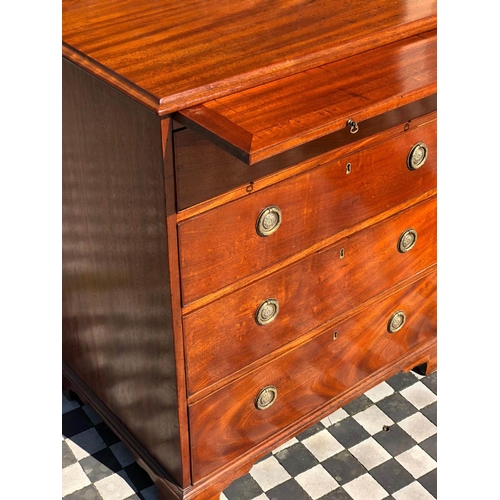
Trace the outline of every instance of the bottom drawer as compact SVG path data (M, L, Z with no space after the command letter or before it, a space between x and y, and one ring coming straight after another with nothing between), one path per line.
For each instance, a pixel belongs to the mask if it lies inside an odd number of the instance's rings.
M390 363L418 344L436 335L436 272L402 289L368 309L336 325L331 329L194 404L189 408L192 454L193 480L197 481L253 447L308 413L338 396L344 391Z

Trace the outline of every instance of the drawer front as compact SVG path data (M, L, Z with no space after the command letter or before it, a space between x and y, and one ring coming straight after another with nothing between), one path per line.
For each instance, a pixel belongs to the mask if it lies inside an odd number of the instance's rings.
M436 126L435 121L344 158L317 168L181 223L178 226L183 303L186 304L305 249L341 231L436 187ZM407 166L407 157L413 146L423 141L428 147L427 159L421 168L410 170ZM258 219L268 230L274 221L282 220L275 232L266 236L258 235ZM281 214L268 214L264 211L269 207L278 207Z
M193 394L253 362L310 330L362 303L401 281L436 263L436 198L434 197L387 220L353 235L328 248L240 290L218 300L184 317L184 326L188 387L189 393ZM404 253L398 249L399 238L409 229L408 242L416 232L416 244Z
M331 400L353 385L369 376L422 342L436 336L436 274L434 273L410 285L368 309L335 326L330 330L267 364L259 369L194 404L189 408L193 479L197 481L207 474L216 470L316 408ZM256 398L261 395L260 403L269 404L274 396L270 390L261 394L262 388L275 387L278 394L273 404L265 409L258 410ZM397 315L392 322L393 327L400 327L398 331L388 333L389 323L395 312L403 310L406 318L402 328Z
M434 115L437 105L437 96L433 95L398 108L363 122L356 134L351 134L347 128L312 141L253 165L248 165L208 140L189 129L180 130L174 133L173 139L175 159L176 191L177 209L182 210L207 201L235 189L242 191L267 176L316 158L316 165L323 163L318 157L330 152L367 139L381 133L387 134L390 129L394 128L392 135L396 135L395 128L401 133L409 121L411 129L426 121L430 121L430 114Z

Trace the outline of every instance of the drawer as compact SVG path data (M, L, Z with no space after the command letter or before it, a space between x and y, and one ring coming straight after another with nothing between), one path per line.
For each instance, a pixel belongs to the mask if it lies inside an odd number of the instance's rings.
M437 33L434 29L423 36L414 36L367 51L280 79L179 111L174 118L250 165L255 164L328 134L348 127L355 133L364 128L367 120L436 93L437 66L436 62ZM358 124L352 129L350 124L354 121Z
M433 121L376 145L273 185L267 188L178 224L179 245L183 303L187 304L309 247L343 230L422 194L436 187L436 122ZM412 148L422 141L427 147L426 162L419 168L411 171L407 166L407 159ZM266 209L277 211L277 206L281 222L276 231L266 236L258 235L259 219L269 226L276 214L271 214L266 218Z
M177 209L181 211L197 205L194 210L198 211L206 203L210 204L218 197L222 195L226 197L229 191L235 199L242 195L286 171L298 168L304 170L325 163L325 157L340 157L346 154L346 150L362 149L361 145L371 141L380 142L381 135L396 135L409 127L416 128L422 123L435 119L437 104L437 94L428 97L397 108L367 120L362 125L356 134L351 134L348 128L315 139L252 165L247 164L207 139L188 128L178 130L173 135L173 140L175 159L175 184Z
M326 249L199 309L183 318L187 367L188 392L192 394L241 369L314 328L360 304L398 283L436 263L436 198L434 197L387 220L353 235ZM409 228L416 232L416 244L405 252L398 251L398 241Z
M330 330L267 364L239 380L232 383L189 407L193 480L198 481L204 476L218 469L308 413L333 399L349 388L395 360L412 348L436 335L436 274L434 273L406 287L372 307L335 326ZM402 310L407 318L398 331L389 334L389 323L394 314ZM260 394L262 404L272 401L274 387L278 394L273 404L265 409L257 409L257 401ZM397 316L392 326L398 326ZM264 388L272 388L267 391L261 392Z

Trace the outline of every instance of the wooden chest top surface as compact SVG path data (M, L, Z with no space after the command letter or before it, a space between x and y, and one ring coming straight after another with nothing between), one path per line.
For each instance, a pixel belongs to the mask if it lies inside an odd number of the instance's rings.
M65 365L70 378L116 426L118 435L133 449L160 488L160 498L207 500L218 495L250 462L302 430L305 426L395 372L425 362L435 366L436 296L436 0L289 0L281 3L268 0L181 0L63 0L63 59L65 94L65 241L72 261L86 262L86 269L68 268L65 277ZM275 322L257 322L262 304L273 301L281 308ZM410 255L399 251L399 242L407 231L418 232L419 241ZM261 224L268 209L280 214L276 233L263 234ZM274 386L277 403L264 411L256 403L261 393ZM408 162L416 148L427 162L421 170ZM120 282L94 294L95 283L114 283L118 263ZM90 203L94 184L103 203ZM394 316L403 319L400 328L391 330ZM168 114L181 125L173 134ZM147 201L136 197L140 187ZM119 248L121 258L110 261ZM121 220L110 226L110 216Z
M164 114L302 71L436 28L436 0L422 0L382 2L375 0L349 0L272 2L263 0L234 2L230 0L211 2L205 0L165 1L110 0L106 2L94 0L63 0L63 55L160 114Z

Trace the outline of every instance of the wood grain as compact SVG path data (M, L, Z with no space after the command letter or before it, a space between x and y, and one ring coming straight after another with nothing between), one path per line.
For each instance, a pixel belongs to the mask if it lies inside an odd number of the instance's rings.
M416 346L397 358L390 364L385 366L368 377L350 387L347 391L342 392L339 396L316 408L305 416L292 424L274 433L268 438L247 452L240 455L232 461L228 462L227 466L217 470L197 482L192 488L188 488L190 492L199 491L216 491L217 485L222 485L219 491L224 489L230 482L229 478L235 479L248 471L253 463L289 440L290 436L296 436L335 411L385 380L402 370L407 371L418 364L420 360L428 358L431 352L435 352L436 344L436 338L432 337Z
M253 164L299 145L344 128L348 119L353 119L363 128L363 121L436 93L437 87L437 37L435 33L425 38L416 36L260 86L182 110L174 115L176 120L197 131L248 164Z
M431 121L436 115L437 97L433 95L364 121L359 133L353 134L346 128L306 143L250 166L189 129L184 129L174 134L177 206L180 218L185 219L214 207L248 194L273 183L319 165L358 149L366 147L401 132L413 129L426 121Z
M321 1L295 0L287 2L275 2L267 0L220 1L214 2L203 0L137 2L133 0L111 0L104 2L96 0L63 0L62 17L63 50L66 57L160 114L165 114L237 91L280 78L436 28L436 0L424 0L381 2L374 0L343 0Z
M177 404L178 400L174 354L167 254L166 215L160 121L158 116L68 61L63 62L63 360L96 395L158 463L182 486L183 478L180 451L180 433L188 431L179 427Z
M178 225L183 305L258 271L311 246L330 236L403 202L416 197L436 187L436 123L432 123L383 142L367 149L314 169L238 200L183 222ZM255 223L261 211L270 204L280 206L283 223L275 233L267 237L260 237L255 230ZM429 146L429 156L424 166L415 172L407 169L406 160L410 147L421 140ZM346 162L352 163L351 174L345 175Z
M419 374L423 375L428 376L437 370L437 343L434 349L433 349L419 360L417 364L411 369Z
M184 328L188 385L189 394L193 394L253 362L348 310L436 263L436 198L432 198L379 224L351 236L326 249L232 294L216 301L184 317ZM274 298L279 301L280 309L277 318L268 325L259 326L253 318L258 307L267 298ZM416 247L406 253L400 253L396 247L400 236L409 227L416 229L418 236ZM342 249L344 257L339 256Z
M190 407L190 418L193 471L193 478L195 482L217 469L319 406L340 395L354 385L395 360L406 352L436 335L436 275L434 274L411 285L371 308L338 325L333 329L264 366L244 378L224 388ZM275 386L279 392L275 404L265 410L257 410L254 404L255 398L261 389L269 385ZM387 330L387 325L392 313L402 308L408 317L401 331L391 334ZM336 341L333 335L334 331L339 333Z
M186 377L184 349L184 338L182 328L181 305L178 245L176 226L175 193L172 124L172 119L162 119L161 124L161 142L163 157L163 163L167 237L167 254L169 269L170 301L169 305L172 313L172 329L174 348L175 367L177 387L177 407L178 423L180 431L179 438L182 467L182 486L191 485L191 465L188 426ZM156 361L162 363L161 357Z
M159 490L165 493L165 498L174 499L181 499L183 494L182 490L175 482L165 469L159 464L155 460L150 454L135 437L96 395L89 387L69 366L63 363L63 370L71 384L71 390L75 392L82 401L94 408L104 421L110 428L129 449L137 463L148 473L155 483Z
M436 100L435 49L436 1L310 0L273 1L137 0L63 0L63 370L71 387L99 412L155 482L162 500L215 500L229 482L250 468L252 461L397 371L425 363L428 370L435 368L436 293L435 258L436 128L435 118ZM264 239L255 233L255 221L262 208L272 204L281 206L284 222L276 234ZM276 295L282 307L275 323L257 328L253 312L262 299ZM431 153L424 168L410 173L405 164L408 149L417 141L426 141ZM268 410L259 413L253 405L257 392L268 383L278 386L278 402ZM420 232L416 248L407 254L396 253L395 240L408 225ZM409 319L401 331L391 335L386 330L389 314L403 307ZM348 117L360 122L360 132L351 135L344 126ZM183 128L187 124L201 131L213 144ZM218 143L250 163L252 167L223 152ZM200 108L210 127L196 119ZM346 176L346 162L353 166Z

